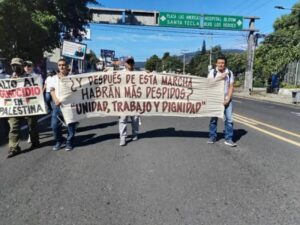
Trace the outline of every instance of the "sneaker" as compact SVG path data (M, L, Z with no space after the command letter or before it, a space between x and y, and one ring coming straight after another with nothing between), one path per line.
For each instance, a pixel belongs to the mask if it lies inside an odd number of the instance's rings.
M58 141L55 145L54 147L53 145L53 151L56 151L62 148L63 146L63 144L59 142Z
M224 141L225 145L227 145L231 147L235 147L238 145L231 140L225 140L225 143Z
M126 144L126 139L120 139L120 146L125 146Z
M137 141L138 139L138 135L134 135L132 139L132 141Z
M207 142L207 144L213 144L217 141L213 138L209 138Z
M66 145L65 150L66 151L70 151L74 148L70 145Z

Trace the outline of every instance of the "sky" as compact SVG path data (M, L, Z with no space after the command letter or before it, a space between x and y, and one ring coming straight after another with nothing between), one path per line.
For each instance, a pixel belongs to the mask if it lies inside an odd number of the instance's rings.
M99 57L101 49L108 49L116 51L116 57L127 56L134 56L136 61L145 61L150 57L155 54L161 57L166 52L170 52L171 55L180 55L184 52L193 52L202 48L202 44L205 39L207 49L216 45L221 45L222 49L246 49L248 32L234 31L224 31L197 29L171 28L162 27L111 25L90 23L91 35L91 40L84 41ZM222 15L249 16L256 16L261 18L255 22L255 28L260 30L259 33L268 34L273 31L273 24L275 20L285 14L289 14L291 10L280 10L273 7L276 6L282 6L286 8L290 8L300 0L202 0L100 0L101 6L91 6L96 7L127 9L134 9L167 12L173 12ZM244 28L248 28L249 20L244 19Z

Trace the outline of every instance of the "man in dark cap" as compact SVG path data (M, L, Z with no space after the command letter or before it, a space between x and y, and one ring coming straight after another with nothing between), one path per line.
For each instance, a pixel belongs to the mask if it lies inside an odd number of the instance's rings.
M26 75L34 75L33 68L33 62L28 60L24 62L24 70Z
M20 138L20 127L22 119L26 119L28 124L30 137L32 142L31 149L35 149L35 148L39 147L39 138L37 126L37 120L35 116L31 117L32 116L29 116L25 117L10 117L8 121L9 121L10 128L9 135L9 151L7 157L8 158L12 157L20 153L21 150L19 146ZM25 76L29 76L24 73L23 67L24 65L24 61L20 58L13 58L11 61L11 66L13 73L11 77L14 78L27 77Z

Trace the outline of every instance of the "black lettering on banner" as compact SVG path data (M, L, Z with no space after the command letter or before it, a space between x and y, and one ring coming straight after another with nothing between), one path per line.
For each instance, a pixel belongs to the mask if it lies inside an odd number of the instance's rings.
M146 98L157 99L185 99L186 95L185 90L184 88L166 87L146 87Z
M34 86L39 86L37 85L39 84L35 83L35 79L32 77L30 78L24 78L24 87L28 87L29 85L29 87Z
M23 105L23 103L22 99L13 99L14 101L14 105Z
M136 84L135 81L135 74L126 74L126 84L130 84L128 83L135 85Z
M107 86L103 86L92 88L94 87L90 87L82 89L81 90L81 94L82 100L86 100L98 98L120 98L121 96L121 92L120 87L111 85Z
M151 74L149 75L147 74L143 75L145 74L141 74L139 77L139 84L157 85L158 84L156 76Z
M128 86L124 87L124 92L125 92L124 94L125 98L140 98L142 95L142 91L141 87L136 87L136 85L132 85L134 86Z
M133 112L137 113L142 114L146 112L151 112L153 107L152 102L150 101L145 101L141 102L137 101L114 101L112 102L113 106L113 111L116 112ZM158 104L156 104L157 109L159 105L159 101Z
M17 86L17 81L15 80L0 80L0 88L5 89L9 89L16 88Z
M71 90L72 92L76 92L77 91L77 87L80 88L82 87L81 83L83 78L74 78L76 79L70 78L71 83L72 81Z
M93 101L91 102L86 102L75 104L76 110L76 112L78 115L82 114L86 114L92 112L107 112L108 108L108 102L106 101Z
M0 114L3 116L13 116L28 115L32 115L39 114L44 112L42 106L39 104L35 105L23 106L5 107L0 107Z
M192 87L192 79L191 77L175 76L162 76L161 84L163 85L172 86L183 87L191 89Z

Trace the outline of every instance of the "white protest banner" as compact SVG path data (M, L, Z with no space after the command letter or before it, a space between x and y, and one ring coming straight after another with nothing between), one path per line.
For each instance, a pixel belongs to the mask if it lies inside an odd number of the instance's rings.
M0 79L0 117L7 117L30 116L44 114L46 113L44 99L43 94L42 81L40 76L30 76L32 77L9 79Z
M154 74L145 72L135 71L131 72L127 71L116 71L114 72L99 72L80 75L69 76L61 79L59 87L59 98L63 103L61 108L65 119L67 123L78 121L84 118L103 116L135 115L152 116L170 116L193 117L223 117L224 108L223 104L224 100L224 81L211 81L205 78L174 74Z

